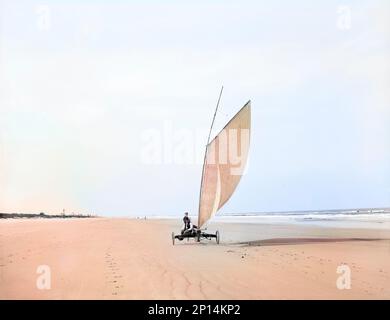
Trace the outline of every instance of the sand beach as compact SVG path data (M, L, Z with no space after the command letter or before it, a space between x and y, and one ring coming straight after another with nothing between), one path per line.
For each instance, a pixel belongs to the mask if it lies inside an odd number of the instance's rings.
M390 230L383 228L331 228L309 225L218 222L210 224L209 231L218 229L221 233L221 242L218 246L214 241L197 243L185 240L172 245L171 232L181 230L180 219L150 219L97 218L93 219L12 219L0 221L0 299L390 299ZM342 273L337 273L338 267L347 265L351 278L349 289L338 289L337 282ZM49 288L40 286L41 276L50 274Z

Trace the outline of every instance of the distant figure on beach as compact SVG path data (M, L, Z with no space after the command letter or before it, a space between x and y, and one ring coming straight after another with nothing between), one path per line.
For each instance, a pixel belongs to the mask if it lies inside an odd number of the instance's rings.
M188 230L188 231L194 229L195 229L198 227L194 225L191 223L191 220L188 215L188 212L185 212L184 215L183 219L184 227L182 231L182 234Z

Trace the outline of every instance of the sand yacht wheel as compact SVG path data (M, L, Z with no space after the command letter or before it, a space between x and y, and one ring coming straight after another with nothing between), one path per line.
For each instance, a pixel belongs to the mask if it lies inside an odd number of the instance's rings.
M175 235L173 231L172 234L172 244L175 245Z

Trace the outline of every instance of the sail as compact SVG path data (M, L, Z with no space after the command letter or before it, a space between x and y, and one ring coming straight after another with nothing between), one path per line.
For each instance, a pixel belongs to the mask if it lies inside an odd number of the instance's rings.
M221 132L207 145L203 169L200 194L198 220L198 227L200 228L227 202L234 192L244 172L247 161L249 148L251 124L251 105L250 100L227 124Z

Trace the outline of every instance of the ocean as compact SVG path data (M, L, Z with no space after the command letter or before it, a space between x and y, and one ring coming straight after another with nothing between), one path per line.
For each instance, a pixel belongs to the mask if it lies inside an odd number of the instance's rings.
M354 228L359 228L390 229L390 209L384 209L376 210L366 209L360 210L336 210L318 211L284 212L260 213L247 213L243 214L233 213L216 215L212 219L216 222L253 223L288 224L300 224L313 225L327 227Z

